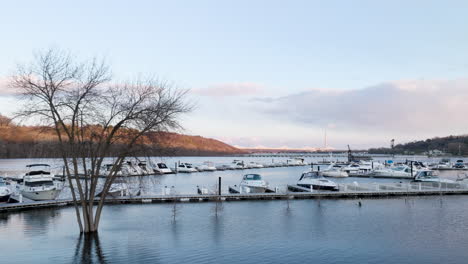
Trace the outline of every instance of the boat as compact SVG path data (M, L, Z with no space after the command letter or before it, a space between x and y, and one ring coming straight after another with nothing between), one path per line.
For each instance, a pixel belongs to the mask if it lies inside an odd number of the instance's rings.
M155 173L164 174L168 174L173 173L171 169L164 163L160 162L152 165L153 170Z
M345 171L343 166L337 164L331 163L326 169L322 171L322 175L325 177L335 177L340 178L347 177L349 176L347 172Z
M262 193L266 192L269 188L269 187L268 183L264 180L262 179L261 175L257 174L248 174L244 175L242 180L239 186L240 188L240 192L243 193Z
M423 169L423 170L418 171L415 176L414 179L415 182L431 182L450 183L455 183L455 181L447 179L441 179L438 175L436 171L431 170L427 169Z
M450 169L452 166L449 159L443 159L434 167L437 169Z
M216 171L217 169L214 164L214 163L209 161L205 161L204 163L198 166L196 166L196 169L199 171Z
M0 202L8 202L12 193L12 191L7 187L5 182L3 178L4 177L0 177Z
M234 160L230 165L230 169L245 169L247 168L244 163L243 161L239 160Z
M286 162L287 166L300 166L307 165L304 160L303 158L294 158L290 159L287 159Z
M250 168L264 168L264 167L263 165L252 161L253 162L250 162L246 165Z
M414 174L415 176L419 170L416 168L410 169L412 168L406 165L401 165L394 167L374 170L370 175L374 177L384 177L405 178L414 178Z
M192 164L188 163L180 163L177 168L177 172L186 173L197 172L197 171L193 166Z
M465 164L464 164L463 160L457 160L453 167L457 169L462 169L466 168Z
M316 190L325 190L338 191L339 189L338 185L336 183L325 178L320 171L314 171L312 168L311 170L303 173L297 183L298 186L304 187Z
M22 182L16 185L19 192L21 194L26 198L37 201L42 200L54 200L60 194L62 187L54 182L54 175L51 174L50 169L50 165L46 164L32 164L26 166L29 170L23 177Z
M147 175L154 174L154 170L148 166L146 161L139 161L137 164L138 168L139 168L143 175Z
M127 195L129 191L128 192L129 189L127 184L126 181L121 178L115 178L108 191L107 196L114 197L122 196L126 196ZM101 186L101 189L96 196L99 197L103 196L102 195L102 188L105 186Z
M373 171L375 170L384 169L384 166L380 163L372 161L360 161L358 162L353 162L351 163L347 166L342 169L349 174L348 175L348 176L361 175L365 175L369 174Z

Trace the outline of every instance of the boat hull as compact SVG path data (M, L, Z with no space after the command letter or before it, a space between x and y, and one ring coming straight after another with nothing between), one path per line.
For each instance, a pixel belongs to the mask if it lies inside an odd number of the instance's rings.
M241 185L240 187L242 192L245 193L265 193L267 188L268 187L255 186Z
M324 177L344 178L349 176L348 173L347 173L343 171L323 171L322 174Z
M299 186L307 188L311 188L312 185L312 189L317 190L326 190L335 191L339 191L339 188L336 186L327 186L323 185L309 184L296 184Z
M4 203L9 201L11 194L6 194L8 195L4 195L0 196L0 203Z
M56 199L59 194L61 190L54 189L52 190L46 190L26 192L27 191L21 191L21 194L24 195L22 196L31 200L37 201L46 200L52 200Z

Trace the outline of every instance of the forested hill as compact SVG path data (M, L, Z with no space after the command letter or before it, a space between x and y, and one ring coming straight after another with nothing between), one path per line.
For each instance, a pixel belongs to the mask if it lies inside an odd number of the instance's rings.
M468 155L468 135L458 135L460 136L437 137L429 139L419 141L415 141L403 144L399 144L394 147L393 151L389 148L373 148L369 149L369 153L374 154L393 154L391 153L400 154L431 154L435 155L440 154L439 151L449 154L456 155L460 154L463 155Z
M10 122L8 118L0 115L0 158L52 158L59 157L57 136L53 130L45 127L23 126L18 126ZM206 138L199 136L192 136L166 132L151 133L144 141L149 143L145 148L144 152L137 154L143 156L200 156L223 155L242 154L246 152L239 149L214 139ZM153 142L157 142L156 146L152 145Z

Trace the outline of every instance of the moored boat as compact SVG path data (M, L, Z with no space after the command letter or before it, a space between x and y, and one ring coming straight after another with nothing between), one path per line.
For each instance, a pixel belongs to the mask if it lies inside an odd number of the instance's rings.
M60 194L61 190L61 186L57 183L54 182L54 177L50 170L50 165L46 164L32 164L26 166L29 170L24 176L21 183L17 184L16 186L20 194L21 194L26 198L37 201L40 200L54 200Z

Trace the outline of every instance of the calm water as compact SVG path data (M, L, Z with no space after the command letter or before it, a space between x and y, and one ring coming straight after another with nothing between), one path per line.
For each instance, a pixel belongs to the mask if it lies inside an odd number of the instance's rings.
M468 196L449 196L400 199L363 200L363 206L359 207L356 200L298 200L289 202L285 201L227 202L222 203L222 209L216 217L213 203L176 203L176 216L174 222L173 213L174 204L110 205L105 207L98 237L79 237L73 208L45 209L6 214L0 212L0 263L174 263L387 263L468 263L468 209ZM230 184L238 184L243 174L250 172L259 172L274 186L282 186L296 181L305 167L289 167L254 170L170 175L148 178L149 192L157 192L158 186L174 185L179 193L194 193L196 185L214 185L220 175L223 179L224 191ZM0 160L0 172L11 174L20 173L26 164L39 160ZM234 158L187 158L181 160L196 163L207 159L222 163L229 162ZM346 178L335 181L381 182L400 181L387 179ZM58 163L53 160L45 160L50 163ZM443 175L450 178L455 175Z
M240 202L226 202L216 218L213 203L187 203L178 205L176 220L172 219L172 204L121 205L107 206L104 211L99 236L87 239L78 235L72 208L29 211L0 216L0 233L1 263L136 263L140 262L155 263L343 263L467 263L468 255L468 210L468 197L460 196L427 198L363 200L363 206L358 208L356 200L303 200L291 201L288 210L286 201Z

